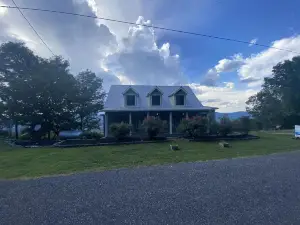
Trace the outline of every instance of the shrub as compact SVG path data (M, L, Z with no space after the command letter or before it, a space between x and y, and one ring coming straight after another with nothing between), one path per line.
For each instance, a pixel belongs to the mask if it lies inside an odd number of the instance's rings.
M103 136L101 133L97 132L90 131L87 131L83 132L80 136L80 138L85 139L93 139L100 140Z
M230 119L229 120L228 116L224 116L220 118L219 131L219 133L223 136L227 136L228 134L232 132L232 123Z
M25 133L22 132L22 133L19 137L20 140L31 140L32 139L31 134L27 132L28 133L23 132Z
M239 132L244 134L248 134L250 130L251 126L251 122L249 117L245 116L242 117L233 121L232 122L232 130L236 132Z
M147 134L148 134L149 139L153 139L155 137L162 131L166 128L167 122L162 120L158 118L152 117L148 117L144 119L142 126Z
M240 118L241 130L243 133L248 134L250 130L251 126L251 121L249 117L248 116L244 116Z
M110 132L116 139L120 140L126 137L130 134L130 128L129 124L121 122L122 123L115 123L111 124L109 130L110 128Z
M185 119L181 120L181 121L177 128L177 132L180 133L185 137L191 137L192 135L192 133L190 129L189 128L189 123L190 125L189 119Z
M0 137L8 137L9 135L9 131L7 130L0 130Z
M191 137L196 138L205 135L207 132L208 123L206 118L198 116L187 119L183 119L180 123L177 129L177 131L181 133L186 137Z
M236 119L231 121L232 129L233 132L242 132L242 127L240 119Z
M210 125L209 133L213 135L218 135L219 133L220 127L219 123L215 122L212 122Z

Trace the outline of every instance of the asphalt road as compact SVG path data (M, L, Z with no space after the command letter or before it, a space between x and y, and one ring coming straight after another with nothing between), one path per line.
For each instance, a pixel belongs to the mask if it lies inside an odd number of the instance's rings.
M293 152L268 156L228 160L212 161L201 163L184 163L168 166L159 166L91 173L18 181L0 181L0 224L10 225L45 224L152 224L211 224L215 225L220 224L300 224L300 152Z

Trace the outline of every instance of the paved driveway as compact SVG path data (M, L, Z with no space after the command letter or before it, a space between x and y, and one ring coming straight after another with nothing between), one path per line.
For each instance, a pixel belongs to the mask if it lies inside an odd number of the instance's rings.
M230 224L300 224L300 152L294 152L269 156L230 160L212 161L201 163L183 163L170 166L159 166L134 169L124 169L112 171L46 178L22 181L0 181L0 224L11 224L18 225L35 224L39 225L46 224L140 224Z

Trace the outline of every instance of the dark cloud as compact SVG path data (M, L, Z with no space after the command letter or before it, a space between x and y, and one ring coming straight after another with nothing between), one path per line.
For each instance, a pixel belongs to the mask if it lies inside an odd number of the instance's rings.
M103 57L111 46L116 45L116 38L105 25L98 26L93 19L60 14L44 12L23 10L25 15L52 50L56 54L62 55L66 58L70 60L72 71L77 72L86 69L90 69L96 71L99 67L99 58ZM24 1L18 1L18 5L27 7L42 8L53 10L65 11L75 13L93 14L85 1L80 4L76 4L71 0L57 0L47 1L36 0ZM17 27L20 20L15 20L13 16L11 16L12 20L6 27L6 34L8 31L7 26L13 27ZM32 36L32 32L25 22L27 27L18 27L19 30L23 30L22 34L26 33ZM5 36L5 30L2 34L0 30L0 36ZM17 11L13 12L15 16L19 16Z

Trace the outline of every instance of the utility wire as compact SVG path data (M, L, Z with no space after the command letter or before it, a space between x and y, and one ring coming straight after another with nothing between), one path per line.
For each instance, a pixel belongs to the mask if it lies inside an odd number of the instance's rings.
M88 15L69 12L53 10L37 8L22 7L6 6L0 5L0 7L7 8L16 8L26 10L35 11L39 11L53 13L63 14L77 16L90 18L103 20L107 21L120 23L134 25L138 25L150 28L174 32L187 34L192 35L205 37L222 40L227 41L235 42L249 45L253 45L257 46L270 48L278 50L283 51L299 54L300 54L299 52L293 51L289 49L278 48L273 46L262 44L256 43L252 43L248 41L245 41L236 39L217 36L206 34L191 32L187 31L168 28L150 25L144 24L137 24L133 22L126 21L107 18L94 16L95 15Z
M46 43L38 33L30 22L25 16L21 10L20 7L18 7L14 0L12 0L12 1L15 6L16 7L8 6L8 8L17 8L20 13L24 18L30 26L35 33L46 47L53 55L54 57L55 55L48 45Z

